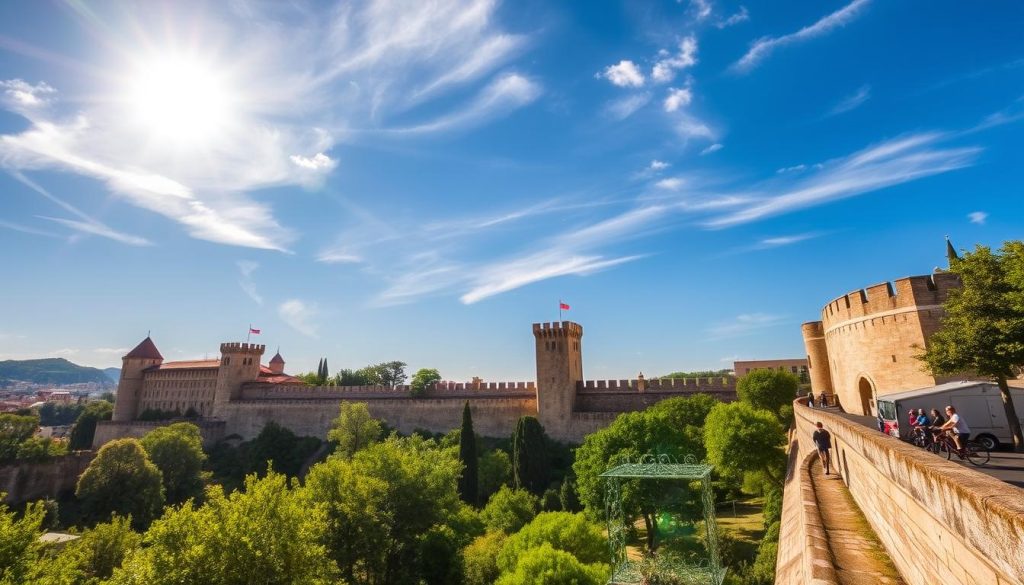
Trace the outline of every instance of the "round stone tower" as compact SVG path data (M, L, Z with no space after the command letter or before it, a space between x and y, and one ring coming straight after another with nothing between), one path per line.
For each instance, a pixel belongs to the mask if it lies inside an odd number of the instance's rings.
M112 419L116 421L127 421L134 420L138 414L137 409L144 382L144 371L148 368L162 364L164 359L149 336L122 358L122 365Z
M568 432L575 403L577 384L583 381L581 342L583 331L582 325L568 321L533 324L536 346L536 361L537 375L536 386L538 418L550 436L557 437L565 436Z
M827 347L825 338L823 321L806 322L801 326L801 330L807 355L809 373L812 392L816 395L824 394L833 395L834 391Z
M254 381L258 378L260 370L260 361L265 349L264 345L234 342L221 344L221 358L216 385L213 411L214 417L220 417L224 406L233 399L239 398L241 391L241 387L244 383Z

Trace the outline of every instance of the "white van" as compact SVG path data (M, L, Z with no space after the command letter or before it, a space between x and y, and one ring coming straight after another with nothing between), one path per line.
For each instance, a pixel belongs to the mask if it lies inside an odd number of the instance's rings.
M945 417L944 406L952 405L971 430L971 440L976 440L992 451L1002 444L1013 444L999 388L994 382L982 381L962 381L948 383L936 386L884 395L877 398L878 414L885 421L884 428L890 434L908 441L913 429L908 423L908 410L923 408L930 419L930 411L935 408ZM1011 386L1010 390L1018 418L1024 426L1024 389Z

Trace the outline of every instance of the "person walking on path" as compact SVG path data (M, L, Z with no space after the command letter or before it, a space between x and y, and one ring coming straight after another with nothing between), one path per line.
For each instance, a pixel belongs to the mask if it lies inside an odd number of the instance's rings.
M808 407L813 408L814 408L815 404L814 403L814 396L813 391L809 390L807 394L808 401L807 403Z
M812 440L816 447L826 475L830 475L830 460L831 438L830 433L824 429L822 422L817 422L816 425L817 428L812 435Z

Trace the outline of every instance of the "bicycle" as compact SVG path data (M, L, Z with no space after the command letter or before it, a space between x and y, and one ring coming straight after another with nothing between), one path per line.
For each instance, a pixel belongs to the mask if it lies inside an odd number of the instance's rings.
M935 442L929 433L922 427L915 427L911 437L911 443L916 446L925 449L930 449Z
M973 441L969 441L965 444L963 449L957 449L956 444L950 433L948 431L937 435L930 449L934 453L941 456L944 452L947 460L951 460L954 453L962 460L966 460L976 466L981 466L987 464L990 460L990 454L989 450L979 443Z

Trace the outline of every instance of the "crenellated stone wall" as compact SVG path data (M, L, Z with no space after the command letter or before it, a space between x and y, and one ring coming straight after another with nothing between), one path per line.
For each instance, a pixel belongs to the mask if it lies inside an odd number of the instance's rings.
M816 456L815 451L807 452L800 449L800 442L791 437L789 452L789 462L784 486L782 516L779 539L775 585L833 585L839 582L816 499L810 472L810 466Z
M907 583L911 585L932 585L939 583L1002 585L1021 585L1024 580L1024 490L925 452L920 449L828 411L807 408L798 400L795 404L796 434L800 452L813 453L811 438L815 422L821 421L832 434L834 469L840 473L851 494ZM791 504L783 513L780 547L780 578L789 573L787 567L806 545L793 536L801 529L796 524L809 528L812 524Z

